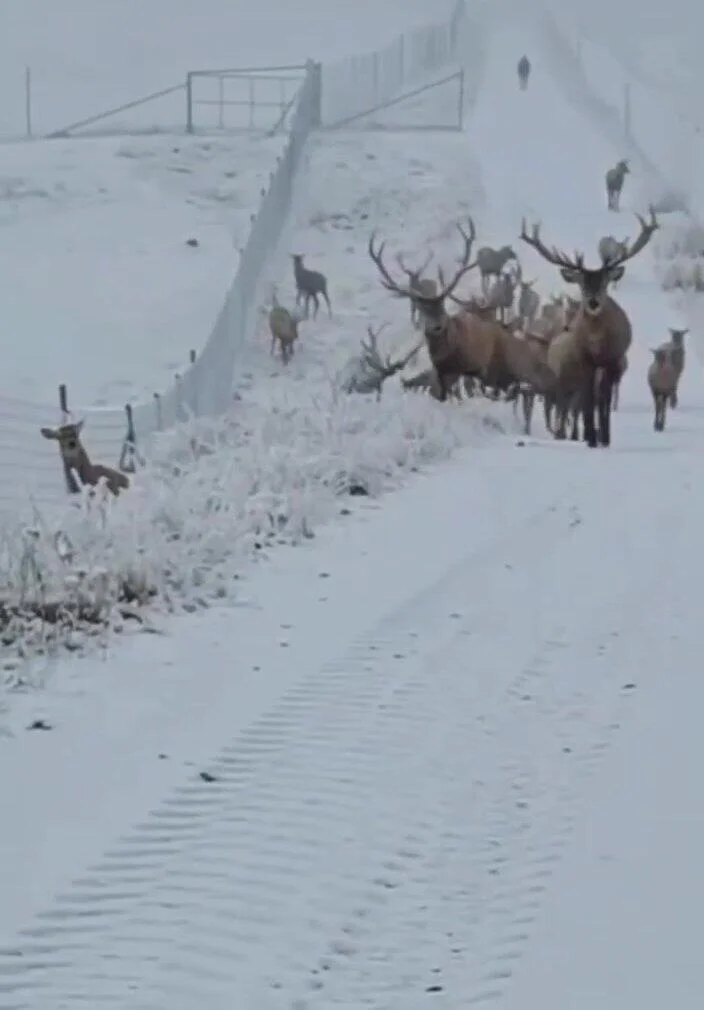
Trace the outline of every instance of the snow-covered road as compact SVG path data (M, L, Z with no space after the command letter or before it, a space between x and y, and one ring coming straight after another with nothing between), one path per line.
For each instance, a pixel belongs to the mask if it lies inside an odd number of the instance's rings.
M646 255L634 263L618 294L634 319L635 341L610 451L589 452L581 445L496 438L380 503L363 505L305 547L281 551L249 582L250 604L188 620L172 637L130 640L94 672L106 693L91 694L82 660L62 679L63 695L24 698L7 717L13 771L0 779L0 809L12 812L0 835L0 1010L127 1006L142 1010L376 1008L417 1010L435 1000L452 1010L487 1005L506 1010L586 1007L695 1010L700 1004L694 919L702 887L696 880L704 823L696 814L693 776L701 762L695 737L700 695L701 464L704 410L699 372L690 366L665 435L654 435L644 375L649 348L675 320ZM544 217L548 240L590 250L606 228L633 235L632 217L603 212L602 172L616 153L561 98L536 29L497 16L479 102L469 130L492 230L502 237L523 213ZM535 53L536 77L525 95L507 83L522 49ZM554 155L579 149L573 172L556 176ZM54 729L23 732L38 717ZM538 266L544 291L558 280ZM509 123L521 153L512 161Z
M627 425L630 447L614 451L620 477L618 509L605 495L604 478L613 458L571 446L481 449L413 487L270 574L268 609L190 627L190 655L198 654L202 676L178 702L166 700L175 685L159 669L175 661L175 644L161 643L151 655L155 691L149 711L128 713L129 680L108 711L48 713L56 732L22 737L21 773L2 785L3 808L17 810L16 851L3 838L1 1007L48 1008L119 1003L147 1008L258 1004L264 1008L329 1005L415 1007L438 985L453 1008L488 991L503 991L524 954L556 866L589 816L590 780L606 761L632 708L657 701L670 665L685 671L688 636L678 641L653 609L681 583L693 525L681 519L683 502L698 495L687 450L657 454L638 414ZM661 493L651 495L653 465L659 466Z

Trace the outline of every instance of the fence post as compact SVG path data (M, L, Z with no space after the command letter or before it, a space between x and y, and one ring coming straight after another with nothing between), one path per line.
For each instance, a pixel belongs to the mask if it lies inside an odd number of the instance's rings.
M631 93L630 85L627 81L624 85L624 127L626 138L631 140L632 134L632 116Z
M311 82L311 91L310 128L319 128L322 123L322 63L309 59L306 63L306 76Z
M199 399L197 383L196 381L192 381L192 396L191 409L195 417L199 417ZM189 353L189 361L190 369L192 370L196 362L197 355L195 350L191 349Z
M25 68L25 126L26 138L31 139L33 135L32 118L32 95L31 72L31 67L27 66Z
M161 397L159 393L155 392L153 395L154 399L156 420L156 431L161 432L163 429L163 418Z
M127 403L125 408L127 427L118 465L118 469L125 473L135 473L139 459L137 447L136 436L134 426L133 413L131 404Z
M59 394L59 402L61 415L62 419L60 423L64 424L68 422L69 414L67 396L67 388L66 384L60 384L58 388Z
M375 106L379 104L379 51L374 51L372 58L372 78L373 100L373 105Z
M464 99L465 77L465 73L463 68L460 68L459 75L458 115L458 127L461 131L463 127L464 111Z
M193 76L192 72L188 72L186 76L186 132L189 134L193 134L194 130L193 117Z

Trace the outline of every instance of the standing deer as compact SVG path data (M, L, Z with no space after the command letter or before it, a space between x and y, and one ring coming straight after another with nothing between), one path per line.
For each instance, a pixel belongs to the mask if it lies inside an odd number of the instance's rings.
M623 159L605 173L605 179L607 194L607 205L609 210L620 211L620 198L626 175L630 173L630 171L627 160Z
M519 280L519 292L517 308L520 325L523 330L528 330L533 326L536 320L540 306L540 296L534 289L535 280L527 282Z
M476 235L474 224L470 217L468 233L461 226L457 226L463 240L464 248L459 267L447 284L440 269L438 273L440 288L433 296L422 295L398 284L390 274L383 260L385 245L384 241L375 249L375 233L370 236L367 252L380 273L382 285L396 297L417 300L423 322L423 331L430 358L438 379L438 399L444 402L459 375L479 375L474 354L467 344L467 333L469 317L461 313L450 317L445 308L445 301L454 291L462 277L476 266L477 262L470 262L472 248Z
M686 329L678 329L670 328L671 340L667 343L662 345L667 351L676 373L676 382L670 397L669 405L674 409L678 407L678 388L685 364L685 355L684 338L690 330Z
M43 427L39 430L45 439L58 440L67 486L70 493L79 493L82 486L96 486L103 477L112 495L117 496L121 490L129 489L130 483L128 477L119 471L103 465L92 463L80 439L80 434L84 424L84 419L76 423L65 423L56 428Z
M304 301L305 318L309 318L309 311L310 301L314 302L314 319L319 311L319 297L321 294L327 305L330 317L332 312L327 289L328 285L327 278L320 272L307 269L303 263L303 254L292 254L294 274L297 295L295 304L299 306Z
M509 261L518 259L512 247L506 245L497 250L487 246L480 248L477 254L477 265L480 271L482 291L486 296L491 278L499 278Z
M678 378L675 367L668 352L667 345L652 349L654 359L648 370L647 377L654 403L654 430L658 432L664 431L668 401L670 401L677 384Z
M507 316L513 307L516 288L520 281L521 276L520 265L516 259L518 269L513 275L507 271L500 273L491 286L488 296L489 306L494 309L502 323L507 322Z
M577 252L572 259L556 248L548 249L540 239L540 226L535 224L529 236L524 219L520 238L531 246L548 262L558 267L565 283L580 285L581 304L570 324L567 334L570 386L576 381L577 389L561 389L559 369L553 369L558 377L558 392L564 397L579 394L584 422L584 439L590 447L609 446L611 440L610 425L613 385L618 379L623 360L633 339L630 320L622 308L608 293L609 284L621 279L625 271L625 263L641 252L659 227L654 210L650 207L650 222L637 215L641 230L634 243L596 270L585 267L583 254ZM595 422L595 410L598 415L598 434Z
M530 62L526 55L524 55L518 60L517 69L520 89L525 91L527 89L531 68Z
M432 260L432 252L426 258L422 266L415 270L407 268L400 253L397 257L398 264L409 280L409 289L416 294L434 296L438 290L435 280L431 278L426 278L422 276ZM410 314L412 324L417 327L420 317L420 311L417 299L411 298L410 303Z
M464 244L464 251L458 268L449 283L445 282L441 269L438 270L440 289L434 297L418 296L423 322L423 332L430 359L438 378L440 400L445 401L451 388L458 378L479 378L487 387L497 390L515 390L520 382L530 382L541 394L554 385L555 377L551 370L536 358L510 329L493 319L485 319L465 309L451 316L446 312L445 299L454 297L453 293L462 277L477 265L469 261L475 234L474 224L470 218L468 234L458 225ZM381 276L383 286L398 298L415 297L408 287L401 286L389 273L383 259L384 243L375 249L375 235L371 234L368 251Z
M284 364L288 363L293 355L296 342L298 338L298 326L299 320L297 314L295 315L279 303L275 291L272 296L273 305L268 315L268 321L272 339L270 355L275 353L277 342L280 349L281 358Z

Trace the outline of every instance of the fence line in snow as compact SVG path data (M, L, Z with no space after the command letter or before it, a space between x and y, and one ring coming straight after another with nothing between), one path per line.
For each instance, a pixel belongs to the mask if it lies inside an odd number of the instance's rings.
M238 351L253 335L268 268L274 258L291 205L295 180L309 136L319 127L386 101L430 72L442 69L458 57L467 0L457 0L449 20L404 32L383 49L325 65L308 61L290 124L288 140L252 220L248 240L240 252L238 267L213 329L201 352L167 390L146 402L131 404L131 418L138 447L143 445L155 432L172 427L190 417L215 417L230 409ZM40 436L39 426L56 423L60 403L43 405L0 396L0 513L24 512L28 504L53 505L61 501L66 492L56 446ZM80 389L68 388L68 406L73 414L87 418L83 438L93 460L116 466L128 431L125 407L80 409Z

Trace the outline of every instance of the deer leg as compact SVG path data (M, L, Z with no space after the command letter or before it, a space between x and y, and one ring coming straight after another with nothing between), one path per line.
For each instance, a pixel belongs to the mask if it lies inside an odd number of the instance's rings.
M523 431L526 436L531 435L532 423L532 417L534 408L535 394L532 389L526 389L522 391L522 400L524 423Z
M677 389L675 389L670 396L669 400L669 404L671 408L676 409L678 405Z
M616 381L613 385L612 400L612 410L618 410L619 399L620 381Z
M575 395L572 400L570 407L571 423L572 421L570 437L573 442L579 441L579 426L580 408L578 395Z
M615 382L615 374L613 368L604 368L597 372L596 393L599 430L599 443L606 448L610 445L610 424L613 390Z
M569 398L561 392L556 395L554 400L555 420L552 430L555 440L564 440L566 436L566 426L569 403Z
M436 369L436 373L438 384L438 394L437 399L441 402L446 402L448 397L448 382L449 376L445 373Z
M312 293L311 296L314 304L313 319L316 319L318 314L320 305L319 298L317 293Z
M327 305L329 316L332 317L332 312L330 300L326 288L321 292L324 298Z
M584 439L590 448L596 448L598 443L595 422L595 413L596 403L595 390L596 368L590 363L584 363L584 371L582 393L582 404L584 423Z

